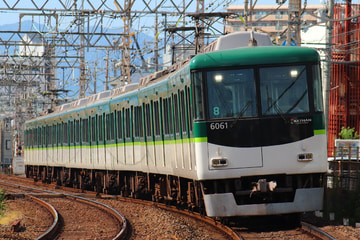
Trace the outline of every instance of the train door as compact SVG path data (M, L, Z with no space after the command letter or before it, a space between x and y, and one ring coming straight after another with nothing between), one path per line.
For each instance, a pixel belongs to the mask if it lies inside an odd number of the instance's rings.
M151 103L149 103L145 104L145 127L146 149L146 158L145 165L149 167L150 166L154 166L155 164L154 144L153 131L152 112L152 100Z
M63 135L62 133L63 139L62 138L63 144L63 156L61 164L65 165L65 164L69 162L69 139L68 134L69 136L68 127L69 129L68 122L64 122L63 125Z
M112 170L114 169L114 165L116 161L117 157L117 153L115 143L115 128L114 113L110 113L105 115L105 131L106 135L105 139L106 151L106 157L105 155L106 161L106 169L110 169Z
M173 136L172 113L172 109L171 98L166 98L162 99L162 108L163 128L164 149L164 160L163 165L168 168L172 165L171 164L172 161L170 160L174 158L174 147L172 143L174 139L173 140L174 134Z
M190 144L188 132L188 124L187 117L188 119L187 108L187 104L186 100L185 91L181 90L179 94L179 108L180 122L181 142L182 142L181 147L181 164L182 168L187 170L191 169L191 166L189 165L190 161L189 162L190 156Z
M46 127L42 127L42 149L41 153L42 151L41 162L44 165L48 164L47 163L47 143L48 145L47 140L48 142L47 137L47 129Z
M134 150L133 133L132 129L133 129L132 117L133 107L129 108L126 108L124 114L124 120L125 140L125 164L128 165L133 165L134 163Z
M53 154L52 137L52 125L48 125L47 127L46 125L46 149L47 155L45 163L46 164L53 161Z
M33 129L34 143L34 148L35 152L34 150L32 156L31 160L32 158L32 163L37 163L38 159L39 159L38 155L39 149L39 142L38 129L37 127Z
M177 94L173 94L173 114L174 122L175 142L175 162L174 167L177 169L183 169L184 167L183 155L182 138L180 124L180 115L178 98L178 94L176 93Z
M164 154L163 156L164 148L164 144L162 132L162 125L160 120L161 118L161 105L158 101L154 101L153 104L153 112L154 132L154 151L155 149L154 165L157 167L163 167L164 165ZM161 98L160 101L161 103Z
M81 155L80 164L86 168L90 168L91 167L90 162L90 150L91 152L90 145L90 131L89 126L90 118L84 118L86 119L82 119L81 130Z
M69 121L69 127L68 125L69 131L69 162L70 166L74 166L76 162L76 158L75 145L74 137L75 133L74 128L74 121Z
M98 159L97 163L96 163L99 169L104 169L106 165L106 158L105 154L106 150L105 142L104 129L104 122L105 114L99 114L98 117L97 131L98 135Z
M193 141L190 140L193 139L193 113L192 115L193 106L191 98L191 92L190 87L186 87L185 90L185 97L186 101L185 108L185 112L186 116L185 116L187 128L187 134L188 144L189 146L186 160L188 161L188 169L191 170L195 167L193 165L195 162L195 145Z
M81 162L81 150L80 137L81 123L79 119L77 120L75 120L75 130L74 128L75 136L74 144L75 158L75 164L78 166L80 166Z
M133 130L134 138L134 163L137 167L141 167L142 161L145 157L145 147L142 143L143 139L143 115L142 106L138 106L134 107L133 117L134 121L133 120L134 128L133 127L134 131Z
M90 134L91 132L90 153L90 165L92 169L97 163L98 161L98 151L97 132L97 115L95 115L91 117L90 126L91 124L90 130L91 128Z
M59 122L56 126L56 144L55 161L56 166L59 162L59 161L61 158L60 153L61 155L61 125Z
M51 129L52 133L52 162L55 163L57 162L57 124L53 124Z
M124 130L123 121L123 112L124 111L120 110L116 112L116 130L117 148L117 159L116 164L118 167L118 169L123 165L125 164L125 153L124 138L123 134Z

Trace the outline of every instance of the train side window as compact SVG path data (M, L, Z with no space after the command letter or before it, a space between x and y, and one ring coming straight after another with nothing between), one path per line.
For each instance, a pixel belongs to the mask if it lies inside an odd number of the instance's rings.
M32 131L35 131L33 132L34 136L34 146L38 147L38 128L36 128Z
M193 131L192 130L192 124L193 118L192 113L193 105L191 100L190 87L186 87L186 105L185 105L187 108L188 121L189 127L189 132Z
M144 137L144 133L143 122L143 110L142 106L139 106L139 110L138 108L139 114L139 131L140 137Z
M131 137L131 133L130 118L130 110L129 108L125 110L125 126L126 132L125 130L126 138L130 138Z
M80 120L76 120L75 123L75 143L78 144L80 143Z
M61 125L59 122L57 125L57 142L58 146L61 145L62 141L61 138Z
M135 106L134 117L134 126L135 124L134 132L134 136L137 137L141 137L143 136L142 119L142 108L141 106L137 106L136 108Z
M96 117L92 117L91 120L91 138L92 142L96 142Z
M167 135L170 133L169 128L169 119L168 104L168 100L169 99L165 98L162 100L163 104L163 122L164 130L164 134Z
M320 66L318 65L313 65L312 68L313 82L313 86L314 104L314 110L317 112L321 112L323 111L323 107L322 88L322 83L321 76L320 71L321 73Z
M194 105L195 119L201 120L199 119L204 119L204 107L203 102L204 104L203 97L204 90L203 89L203 84L202 73L200 72L193 72L192 75L193 82L192 80L193 91Z
M152 133L151 128L151 119L150 104L146 104L145 107L145 112L146 128L146 135L147 137L151 137L152 136L151 131Z
M152 104L154 104L154 120L155 132L155 136L160 136L160 122L159 115L160 117L159 108L159 101L156 101Z
M46 126L46 143L45 141L46 145L46 146L50 146L51 144L51 126Z
M117 137L120 141L123 137L123 131L122 116L122 111L118 111L117 114Z
M67 145L68 143L68 125L67 123L63 123L63 141L64 145Z
M187 130L186 124L187 120L186 117L185 100L185 95L184 91L180 91L180 102L181 118L181 122L182 132L185 133L186 133L186 128Z
M40 138L39 136L40 142L40 146L43 147L44 146L45 138L45 129L46 128L42 127L40 129L39 135L40 133Z
M110 140L114 140L115 138L115 124L114 117L114 113L111 113L110 116L110 124L111 128L110 135Z
M42 131L43 135L43 145L44 147L47 146L47 136L48 138L47 133L47 127L45 127L47 126L43 127L43 133Z
M111 123L112 125L110 118L110 114L106 114L105 117L105 123L106 135L106 139L107 141L111 140L111 135L112 127Z
M173 96L173 103L174 109L173 107L174 113L174 117L175 129L175 133L179 133L180 131L179 113L178 102L178 96L179 95L175 94Z
M168 99L168 106L169 116L168 114L169 118L169 133L172 134L173 134L174 129L173 114L173 110L172 99L170 96Z
M103 141L103 117L104 116L100 115L98 117L98 132L97 130L98 134L98 139L99 141Z
M134 137L139 137L139 125L138 127L139 123L138 108L139 107L135 107L135 111L133 113L134 117L133 115L134 123Z
M73 144L74 142L74 122L72 121L70 121L69 126L69 130L70 136L69 134L70 140L70 144Z
M88 123L88 119L82 119L81 129L82 135L81 133L82 143L88 143L89 141L88 126L89 128Z

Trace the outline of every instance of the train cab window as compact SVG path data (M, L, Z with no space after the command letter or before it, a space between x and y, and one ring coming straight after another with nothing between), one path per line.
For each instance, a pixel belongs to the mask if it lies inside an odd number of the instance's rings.
M313 79L314 99L314 110L317 112L322 112L323 110L323 106L322 89L322 85L320 71L320 66L318 65L313 65L312 68Z
M309 105L308 92L306 66L284 66L282 67L278 67L260 68L260 83L261 99L262 115L268 115L290 113L300 113L309 112Z
M203 86L202 77L202 73L200 72L194 72L192 74L194 94L194 99L195 105L194 103L195 110L194 108L195 115L195 119L204 119L203 93L204 93Z
M210 119L236 117L245 117L256 116L257 113L256 108L256 101L255 86L254 73L253 69L236 69L232 70L220 70L207 72L207 81L209 112Z

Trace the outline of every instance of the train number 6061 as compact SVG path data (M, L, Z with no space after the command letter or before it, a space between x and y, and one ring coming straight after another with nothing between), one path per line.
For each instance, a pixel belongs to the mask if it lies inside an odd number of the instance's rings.
M228 123L226 122L218 122L214 123L211 123L210 125L210 129L213 130L218 130L227 129L228 127Z

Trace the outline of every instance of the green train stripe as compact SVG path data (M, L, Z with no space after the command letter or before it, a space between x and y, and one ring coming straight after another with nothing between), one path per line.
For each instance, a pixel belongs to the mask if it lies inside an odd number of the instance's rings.
M326 134L326 130L324 129L320 129L318 130L314 130L314 135L322 135Z
M40 148L26 148L24 149L28 151L37 150L46 150L67 149L77 149L84 148L82 149L102 148L104 147L109 148L113 147L140 146L144 146L149 145L147 146L164 145L177 144L196 143L200 143L207 142L207 137L204 137L200 138L193 138L187 139L169 140L162 141L148 142L135 142L119 143L115 143L104 145L105 144L93 145L87 145L79 146L81 145L73 146L60 146L56 147Z

